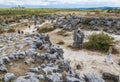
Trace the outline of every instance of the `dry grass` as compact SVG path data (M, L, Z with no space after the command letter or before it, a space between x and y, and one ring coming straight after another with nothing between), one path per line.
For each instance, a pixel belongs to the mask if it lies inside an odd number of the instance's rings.
M25 73L27 73L31 67L32 68L39 66L41 63L42 62L38 62L33 64L32 63L28 65L26 65L23 61L25 60L15 60L17 61L13 61L13 65L11 66L7 66L8 70L8 72L13 73L18 77L19 76L25 75Z
M29 69L29 67L32 67L24 64L26 63L19 61L15 61L12 66L10 66L8 67L8 71L15 74L17 76L21 76L25 74Z

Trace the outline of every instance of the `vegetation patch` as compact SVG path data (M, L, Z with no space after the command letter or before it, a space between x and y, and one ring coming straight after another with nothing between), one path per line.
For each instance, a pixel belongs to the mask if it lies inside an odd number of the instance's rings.
M114 44L114 39L106 34L105 35L102 31L102 33L96 34L97 33L92 34L89 38L89 41L84 43L83 46L84 48L92 50L97 50L106 52L111 44Z
M54 29L51 24L47 24L43 25L43 26L38 28L38 33L45 33L53 31Z

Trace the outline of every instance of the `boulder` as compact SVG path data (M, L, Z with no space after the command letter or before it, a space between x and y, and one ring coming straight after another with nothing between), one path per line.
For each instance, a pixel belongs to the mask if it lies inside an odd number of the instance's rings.
M15 75L12 73L9 73L5 74L4 78L4 82L10 82L15 79Z
M68 71L67 72L71 70L70 63L70 61L68 60L64 60L60 62L59 69L64 70Z
M25 76L21 76L17 78L14 82L40 82L39 79L38 79L34 77Z
M30 72L39 73L40 69L37 67L33 68L30 68Z
M85 76L85 81L88 82L105 82L101 77L93 73L91 73L83 75Z
M10 59L5 55L3 56L2 56L0 60L3 64L7 64L10 63Z
M9 58L12 60L19 59L23 59L27 56L26 55L25 51L13 51L9 56Z
M51 75L47 75L48 82L63 82L62 77L63 76L59 73L55 73Z
M14 82L40 82L40 79L39 81L40 77L40 76L32 72L28 72L28 74L27 72L25 76L21 76L17 78ZM42 79L42 76L41 77ZM39 78L38 78L38 77L39 77Z
M39 48L38 49L42 46L43 42L40 40L34 42L35 48Z
M26 64L34 63L34 59L30 58L29 59L25 59L24 63L25 61L25 65Z
M102 76L104 80L108 80L114 82L119 82L119 77L120 76L109 73L105 72L105 74L104 72Z
M42 68L42 70L46 75L50 75L54 73L55 72L59 72L59 71L58 67L54 67L56 66L52 67L47 66L44 68Z
M77 78L68 76L66 78L66 82L85 82ZM93 80L93 82L94 82L94 81Z
M40 74L36 76L39 80L45 80L45 77L42 75Z
M36 50L37 49L31 48L25 51L26 55L31 56L34 54L37 54Z
M61 58L62 56L63 58L63 53L64 53L63 49L60 48L60 47L52 45L52 47L51 45L48 51L47 49L48 53L49 53L53 54L57 52Z
M5 72L6 74L7 70L7 69L4 64L1 64L0 67L0 74L1 72L4 73Z

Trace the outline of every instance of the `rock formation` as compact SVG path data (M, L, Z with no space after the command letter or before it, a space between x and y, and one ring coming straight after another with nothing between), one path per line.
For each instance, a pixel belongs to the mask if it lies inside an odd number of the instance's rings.
M73 47L76 48L82 48L84 37L84 33L79 29L78 29L74 31L73 40L74 38Z

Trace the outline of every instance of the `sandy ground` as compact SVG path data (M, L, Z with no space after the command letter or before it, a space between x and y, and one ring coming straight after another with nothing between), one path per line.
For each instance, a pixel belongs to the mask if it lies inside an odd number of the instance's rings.
M120 59L120 54L115 55L114 53L113 56L114 64L110 64L105 62L106 54L104 53L99 52L95 51L89 51L84 49L78 50L74 50L68 47L68 45L72 45L73 41L73 37L72 32L67 32L68 36L66 36L58 35L57 32L61 30L59 29L57 29L51 32L47 33L50 37L50 39L54 45L59 45L57 44L57 43L61 41L64 41L65 44L64 45L60 45L59 46L63 48L64 52L64 58L67 59L71 60L71 67L74 69L76 69L76 65L79 64L83 67L82 68L81 70L75 70L81 74L92 73L93 73L93 72L101 75L103 72L107 72L112 73L118 75L120 75L120 66L117 64L119 59ZM88 36L92 34L93 33L96 31L84 31L86 37L85 40L86 41ZM33 33L31 32L35 31L34 26L31 26L31 29L27 28L24 32L26 32ZM120 36L116 35L109 35L112 36L116 39L114 40L120 41ZM44 25L45 23L49 23L47 22L46 22L41 25L40 26ZM100 33L100 31L98 31L95 33ZM120 44L119 47L120 49Z

